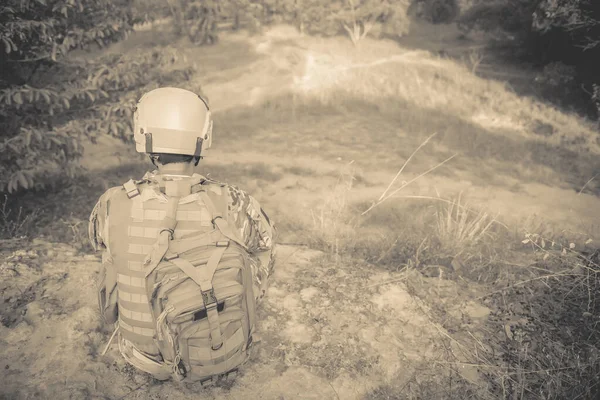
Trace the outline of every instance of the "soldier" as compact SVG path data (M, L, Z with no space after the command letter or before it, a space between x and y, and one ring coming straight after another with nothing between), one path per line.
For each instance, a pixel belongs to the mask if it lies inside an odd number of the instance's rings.
M90 216L89 233L92 247L103 252L98 291L98 300L101 314L107 323L114 324L121 353L129 363L161 380L172 378L189 381L201 381L230 372L246 361L255 325L257 303L264 294L273 269L274 251L272 222L255 199L238 188L206 178L193 172L204 152L212 144L212 120L208 104L202 97L183 89L167 87L147 92L139 101L134 113L134 135L137 151L148 154L157 170L148 173L139 181L128 181L123 185L109 189L99 199Z

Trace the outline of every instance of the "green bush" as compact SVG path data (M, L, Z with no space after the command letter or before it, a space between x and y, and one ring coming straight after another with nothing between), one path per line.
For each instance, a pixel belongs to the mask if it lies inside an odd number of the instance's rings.
M353 41L357 42L366 35L377 32L371 29L377 24L381 24L383 33L391 36L405 34L408 27L407 12L410 0L330 0L326 1L314 0L266 0L259 3L262 7L259 16L263 23L272 23L285 22L294 25L300 32L312 35L331 36L347 33Z
M591 97L592 95L592 100L596 109L596 111L598 115L599 125L600 123L600 84L593 84L592 88L592 92Z
M337 33L344 31L348 34L351 40L356 44L363 38L368 35L376 24L382 24L382 34L390 36L401 36L407 32L408 24L407 10L410 4L408 0L393 1L391 0L380 1L376 0L343 0L345 1L333 2L329 10L330 14L326 19L336 22L338 27Z
M586 108L578 107L584 111L596 108L593 102L593 87L600 82L600 71L595 60L600 59L600 8L595 0L483 0L466 11L458 20L458 26L466 32L476 29L494 33L505 39L503 43L509 43L513 54L517 54L520 58L541 66L551 64L550 68L560 63L573 68L573 73L568 81L579 88L571 98L576 101L588 93Z
M177 0L179 1L169 0L169 4L173 19L173 25L175 33L179 35L185 35L189 38L191 42L197 45L213 44L217 42L218 38L217 31L217 24L218 18L221 13L221 8L218 1L212 0Z
M21 3L15 0L0 6L0 41L6 46L0 58L0 193L12 193L33 188L39 189L74 177L79 169L76 162L82 154L82 140L87 137L94 138L105 133L126 140L130 137L132 107L142 91L150 87L187 78L190 71L184 68L164 74L160 67L174 64L178 59L175 50L132 51L125 55L110 55L89 61L79 60L67 56L72 49L92 49L95 45L101 47L125 37L135 21L131 13L131 1L61 0L49 2L43 0Z
M458 25L463 31L468 32L472 30L482 30L494 33L507 34L518 40L524 41L532 32L532 18L534 12L541 0L483 0L464 12L457 20Z
M142 23L147 23L171 16L170 2L163 0L132 0L132 13L136 20Z
M448 23L454 20L458 16L460 9L457 0L421 0L420 3L421 3L419 15L422 18L435 24Z

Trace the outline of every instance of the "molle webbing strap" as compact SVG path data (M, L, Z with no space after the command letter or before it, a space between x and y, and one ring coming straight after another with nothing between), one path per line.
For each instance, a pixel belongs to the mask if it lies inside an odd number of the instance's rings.
M198 248L204 246L208 246L213 245L221 239L223 235L217 230L206 233L204 233L201 235L196 235L193 237L176 239L171 241L169 248L169 253L179 254L184 253L190 250Z
M224 253L228 246L229 242L220 242L212 253L205 266L197 267L185 259L177 257L169 260L170 262L177 266L197 284L200 286L209 324L211 343L212 350L218 350L223 344L223 340L221 332L217 307L218 303L214 291L212 283L213 276Z
M165 218L163 219L159 228L159 237L153 246L153 250L146 258L144 263L145 265L145 277L147 278L154 270L162 260L169 247L169 242L173 234L177 224L176 215L179 201L179 197L170 197L168 200Z
M208 210L211 215L213 222L223 235L232 241L236 243L246 250L248 250L244 243L240 240L227 222L227 221L215 206L213 202L210 198L206 192L203 191L198 193L200 197L206 206Z

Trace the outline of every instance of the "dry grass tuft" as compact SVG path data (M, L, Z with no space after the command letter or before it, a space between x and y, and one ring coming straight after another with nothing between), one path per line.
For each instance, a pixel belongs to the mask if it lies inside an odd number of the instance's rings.
M477 245L486 238L491 237L490 231L496 220L483 210L475 211L467 205L461 204L461 194L457 199L452 201L444 208L436 213L436 233L439 239L444 243L444 247L451 250L455 257L458 256L467 249Z
M356 225L356 221L352 216L348 196L353 186L355 178L355 170L353 166L353 161L342 168L336 183L329 193L325 197L321 206L315 210L311 210L312 222L312 240L316 241L319 247L323 248L329 251L337 257L339 257L340 249L345 247L347 241L351 239L354 234Z
M21 206L9 205L9 199L7 195L5 195L4 200L0 205L0 239L11 239L29 236L36 221L39 216L40 210L36 208L26 212Z

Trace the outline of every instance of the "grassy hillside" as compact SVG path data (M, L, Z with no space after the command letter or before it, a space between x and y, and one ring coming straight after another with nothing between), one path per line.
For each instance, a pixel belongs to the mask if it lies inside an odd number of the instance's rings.
M529 398L533 399L594 398L596 390L597 321L600 309L596 302L598 255L592 253L600 238L600 185L595 177L600 171L600 143L591 123L530 98L520 97L505 84L476 75L474 66L417 49L417 37L408 48L389 41L363 40L356 49L347 38L322 39L298 36L290 27L276 27L261 36L228 35L215 47L193 48L184 41L170 41L159 31L140 32L110 51L126 51L131 46L176 46L188 54L187 61L201 67L188 85L205 91L215 112L215 145L200 165L199 172L240 186L255 195L278 225L283 243L322 251L307 265L297 267L281 258L271 304L265 308L264 346L243 383L208 395L259 397L249 379L260 371L274 374L275 383L311 381L295 368L309 368L317 377L313 398L335 398L328 386L341 398L389 399L436 398ZM70 242L86 252L86 219L97 197L107 188L140 175L150 166L125 146L109 140L88 147L83 163L91 170L75 185L44 197L30 195L20 201L27 215L37 209L38 215L14 231ZM288 306L297 311L311 301L289 297L316 286L336 308L283 321ZM360 304L360 312L376 307L381 314L368 315L347 338L345 332L359 317L345 309ZM319 330L324 348L291 333L294 329ZM166 385L154 393L185 395ZM417 353L411 348L427 344L433 346ZM267 393L277 398L271 381ZM350 388L348 381L367 382ZM280 336L281 320L288 327ZM389 348L398 351L386 359Z

